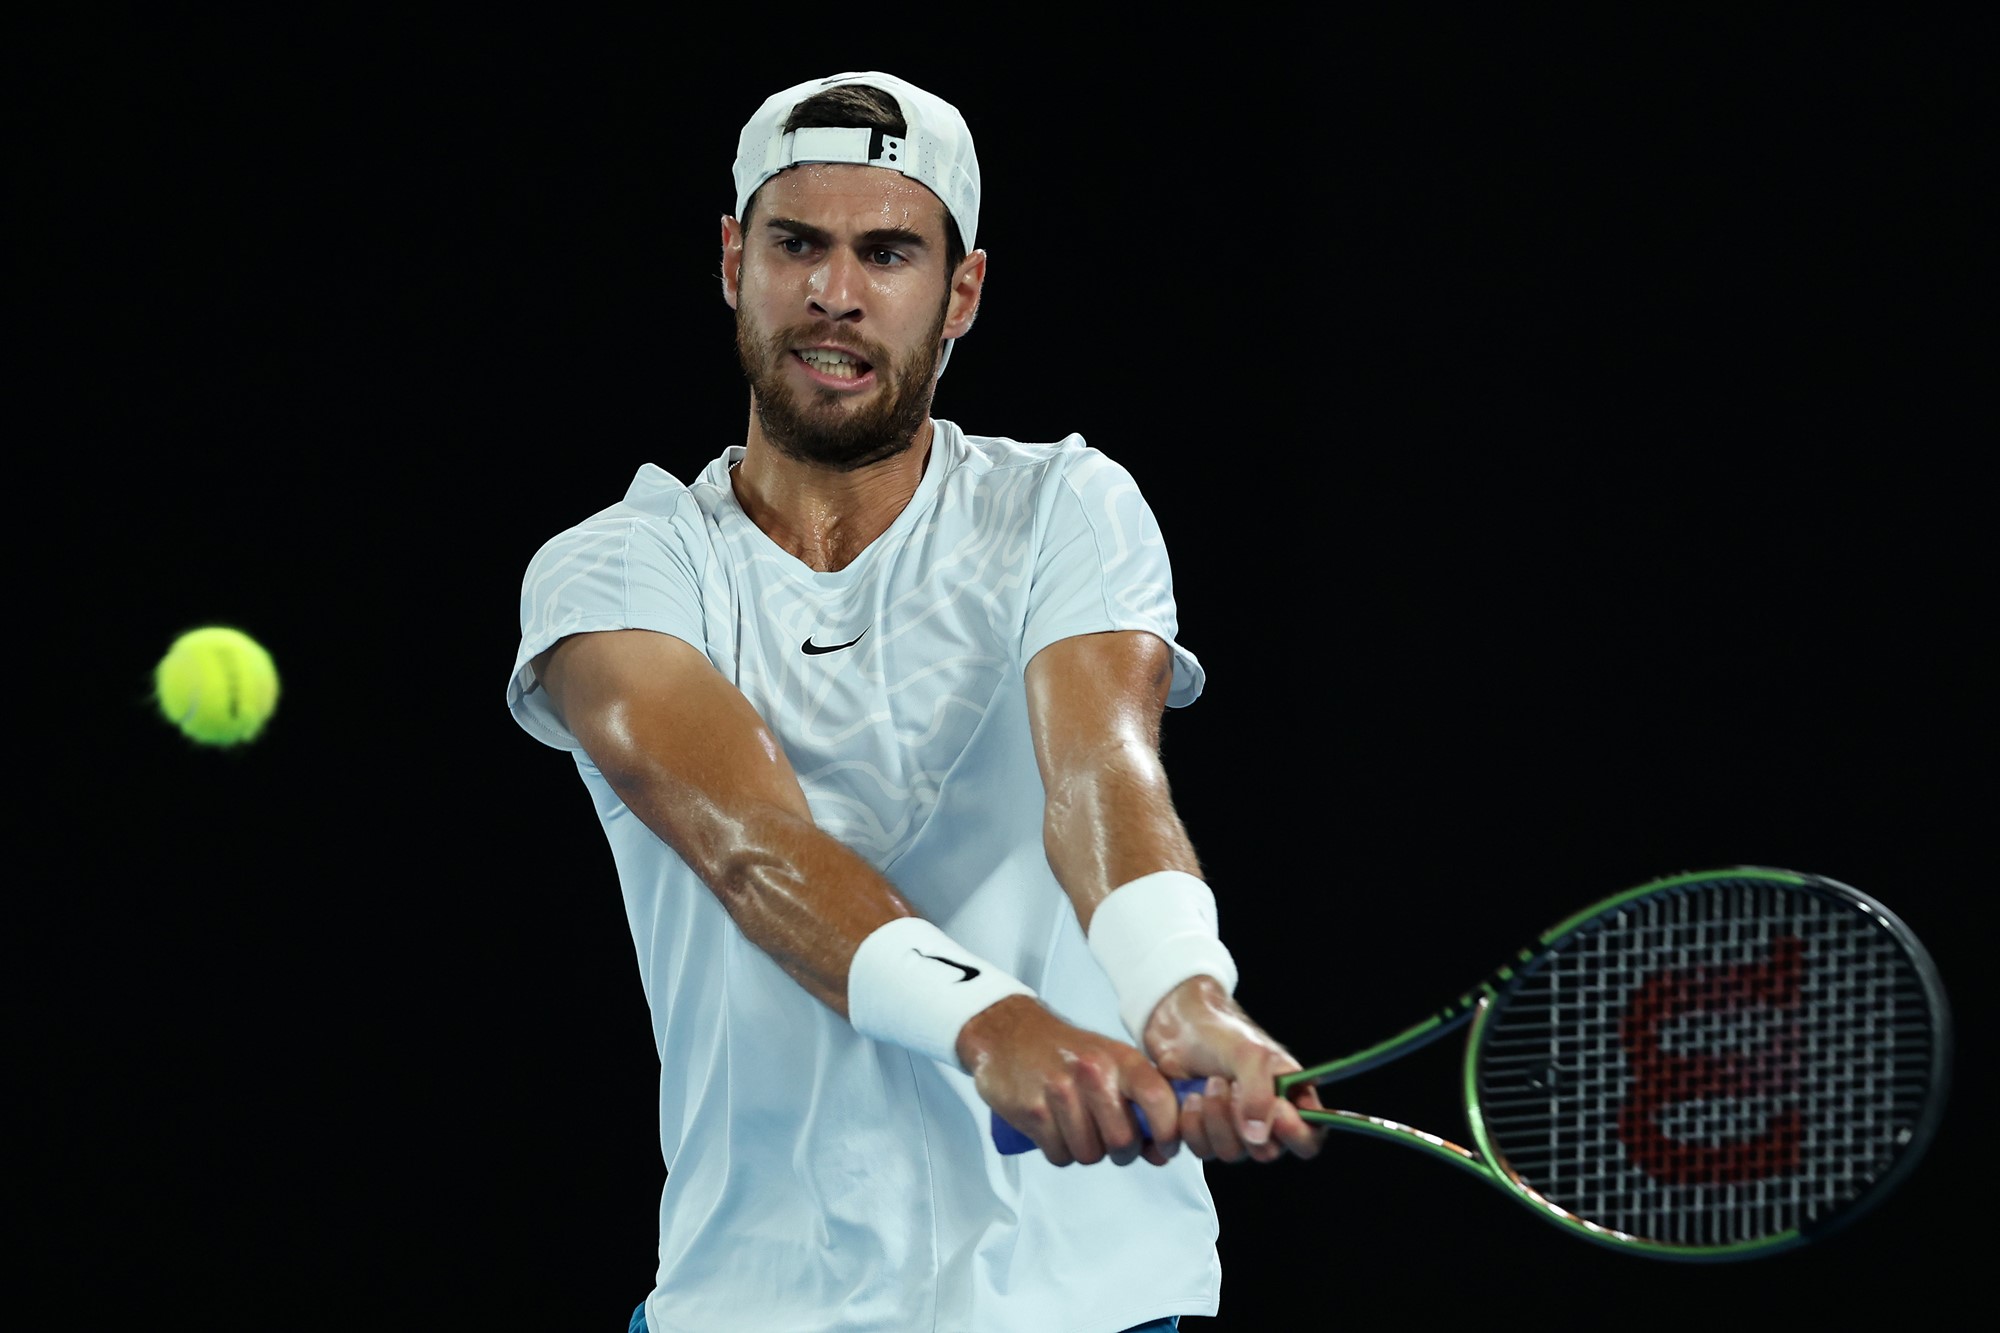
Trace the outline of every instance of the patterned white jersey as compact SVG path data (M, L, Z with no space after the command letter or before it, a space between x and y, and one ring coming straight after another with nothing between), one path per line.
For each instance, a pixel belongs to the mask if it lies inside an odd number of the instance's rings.
M530 735L572 753L614 851L661 1062L660 1127L668 1174L660 1207L658 1283L645 1308L653 1332L1107 1333L1171 1313L1214 1315L1218 1300L1217 1220L1199 1160L1184 1152L1168 1164L1055 1168L1037 1153L1004 1157L991 1146L989 1112L962 1071L858 1034L743 937L711 892L620 800L545 703L529 663L570 633L636 628L672 635L696 647L747 696L785 748L819 825L877 865L916 908L967 947L1021 978L1066 1020L1124 1039L1115 999L1047 862L1042 842L1043 791L1030 737L1023 668L1039 649L1068 636L1118 629L1149 630L1175 647L1170 705L1190 704L1204 686L1200 662L1180 646L1168 559L1155 518L1127 470L1073 436L1053 445L972 436L938 420L924 477L904 512L844 570L817 573L774 544L738 506L728 477L743 448L730 448L687 487L651 465L640 468L624 499L553 538L533 558L522 584L521 637L507 704Z

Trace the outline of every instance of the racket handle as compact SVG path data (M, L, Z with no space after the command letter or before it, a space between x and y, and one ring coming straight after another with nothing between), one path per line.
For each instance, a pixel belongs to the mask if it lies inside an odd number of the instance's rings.
M994 1144L1002 1154L1013 1155L1033 1150L1036 1146L1033 1140L1003 1119L996 1112L991 1115L991 1131ZM1208 1081L1204 1078L1173 1079L1172 1084L1177 1097L1183 1100L1189 1095L1202 1089ZM1150 1142L1152 1131L1143 1110L1135 1103L1128 1103L1135 1117L1143 1138Z

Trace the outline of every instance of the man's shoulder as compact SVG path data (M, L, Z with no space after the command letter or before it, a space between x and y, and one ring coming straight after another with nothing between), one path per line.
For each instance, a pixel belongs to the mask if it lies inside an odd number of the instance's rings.
M1065 491L1081 495L1137 489L1135 479L1124 465L1074 432L1050 442L1029 442L1009 437L972 435L954 431L955 441L962 454L961 466L971 473L999 479L1030 472L1036 479L1036 485L1046 492Z
M1071 433L1053 441L1029 441L1007 436L980 435L963 431L952 423L940 420L937 424L954 447L961 465L986 470L1038 467L1060 464L1083 454L1094 452L1079 433Z
M559 529L543 542L530 563L539 570L570 565L577 561L600 562L608 559L657 558L643 553L683 552L677 559L699 563L705 558L696 553L711 545L708 520L699 496L702 478L689 485L650 462L637 469L623 497Z
M700 507L699 500L703 492L715 488L710 468L697 475L692 483L684 482L655 463L644 463L637 469L622 498L602 512L635 517L672 518Z
M953 468L971 476L1013 481L1025 474L1032 476L1036 485L1043 487L1065 485L1071 489L1087 488L1091 478L1106 472L1121 478L1130 478L1123 468L1102 451L1088 443L1082 435L1074 432L1052 441L1026 441L1012 437L967 434L952 427Z
M692 485L683 482L659 466L648 463L640 466L621 497L568 526L565 531L589 531L623 523L662 524L697 516L701 510L697 491L704 483L700 477Z

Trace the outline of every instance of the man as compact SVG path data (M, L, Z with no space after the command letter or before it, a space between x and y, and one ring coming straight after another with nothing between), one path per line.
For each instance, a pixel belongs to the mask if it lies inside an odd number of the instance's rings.
M614 851L659 1046L664 1186L657 1285L632 1322L655 1333L813 1329L1111 1333L1218 1310L1217 1224L1200 1162L1313 1154L1320 1139L1272 1084L1297 1063L1230 999L1236 973L1157 753L1161 713L1201 692L1201 664L1175 642L1177 615L1161 533L1127 472L1074 436L1051 446L972 436L929 414L938 375L979 309L987 257L974 247L981 184L969 133L953 106L893 76L855 72L769 97L739 137L736 212L722 221L722 284L751 392L748 432L689 485L642 466L624 499L545 544L526 572L510 709L528 732L573 754ZM992 1140L994 1114L1032 1138L1040 1155L1003 1156ZM1178 1106L1167 1076L1209 1079Z

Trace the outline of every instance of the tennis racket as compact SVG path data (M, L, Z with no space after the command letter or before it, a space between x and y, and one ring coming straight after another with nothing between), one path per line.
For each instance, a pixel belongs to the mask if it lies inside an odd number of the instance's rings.
M1873 1207L1906 1176L1932 1140L1947 1095L1952 1037L1948 1004L1931 958L1913 933L1883 905L1845 883L1778 868L1744 866L1661 878L1599 901L1555 925L1476 987L1413 1027L1360 1052L1279 1078L1277 1091L1338 1082L1399 1059L1469 1024L1461 1085L1473 1148L1376 1116L1343 1110L1302 1111L1308 1121L1410 1145L1478 1176L1574 1234L1640 1255L1696 1262L1758 1258L1825 1237ZM992 1139L1004 1154L1032 1150L1033 1142L995 1115ZM1206 1080L1176 1081L1183 1097Z

